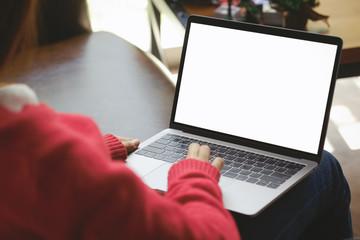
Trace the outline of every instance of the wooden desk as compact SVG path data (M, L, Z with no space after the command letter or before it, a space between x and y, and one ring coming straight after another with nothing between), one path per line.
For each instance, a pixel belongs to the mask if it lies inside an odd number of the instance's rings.
M343 40L343 49L340 63L339 78L342 77L360 76L360 0L346 0L342 1L334 0L320 0L320 6L315 9L318 12L331 17L329 18L330 28L328 34L341 37ZM180 8L184 8L186 13L207 16L212 16L216 7L211 5L206 4L199 2L187 0L180 0ZM180 25L179 19L183 21L185 20L179 18L180 13L174 13L168 4L168 0L151 0L156 8L157 7L159 12L166 14L170 20L179 22L174 25Z
M117 135L145 140L164 128L168 127L174 91L174 87L148 57L139 49L122 39L112 34L104 32L99 32L79 36L69 40L39 48L35 53L28 70L23 72L16 78L16 82L24 82L31 86L37 93L40 99L60 112L68 112L84 114L93 118L98 124L103 133L112 133Z

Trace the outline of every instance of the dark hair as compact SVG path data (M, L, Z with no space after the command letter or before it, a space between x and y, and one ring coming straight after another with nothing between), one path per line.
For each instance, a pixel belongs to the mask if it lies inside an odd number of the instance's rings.
M88 12L86 0L0 0L0 80L4 79L9 80L9 71L12 75L20 71L20 69L26 62L29 57L31 58L31 52L24 51L37 46L52 43L66 39L82 33L91 32L91 27ZM15 62L11 63L13 58L20 53L24 54L16 58Z
M37 45L37 38L38 34L37 29L37 22L38 0L17 0L13 1L5 0L0 0L0 71L2 71L8 62L19 52L25 49L33 47Z

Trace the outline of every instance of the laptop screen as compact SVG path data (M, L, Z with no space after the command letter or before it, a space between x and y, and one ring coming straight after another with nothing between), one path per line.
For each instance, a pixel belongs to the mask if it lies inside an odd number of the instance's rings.
M199 23L191 23L186 46L181 75L181 81L174 118L174 122L248 139L314 154L318 153L328 98L337 51L337 45L317 42L242 30L208 25Z

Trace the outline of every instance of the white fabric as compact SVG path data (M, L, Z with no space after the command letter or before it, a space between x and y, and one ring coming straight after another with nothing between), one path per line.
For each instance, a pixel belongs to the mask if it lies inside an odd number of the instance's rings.
M11 84L0 88L0 104L12 111L19 112L21 111L24 105L29 104L38 104L39 102L35 92L28 86L24 84Z

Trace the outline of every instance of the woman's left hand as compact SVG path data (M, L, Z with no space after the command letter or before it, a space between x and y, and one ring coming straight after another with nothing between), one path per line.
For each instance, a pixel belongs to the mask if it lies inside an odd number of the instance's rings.
M125 147L128 153L130 153L137 149L138 145L139 147L140 142L141 141L137 139L133 139L124 137L120 137L116 136L122 143Z

